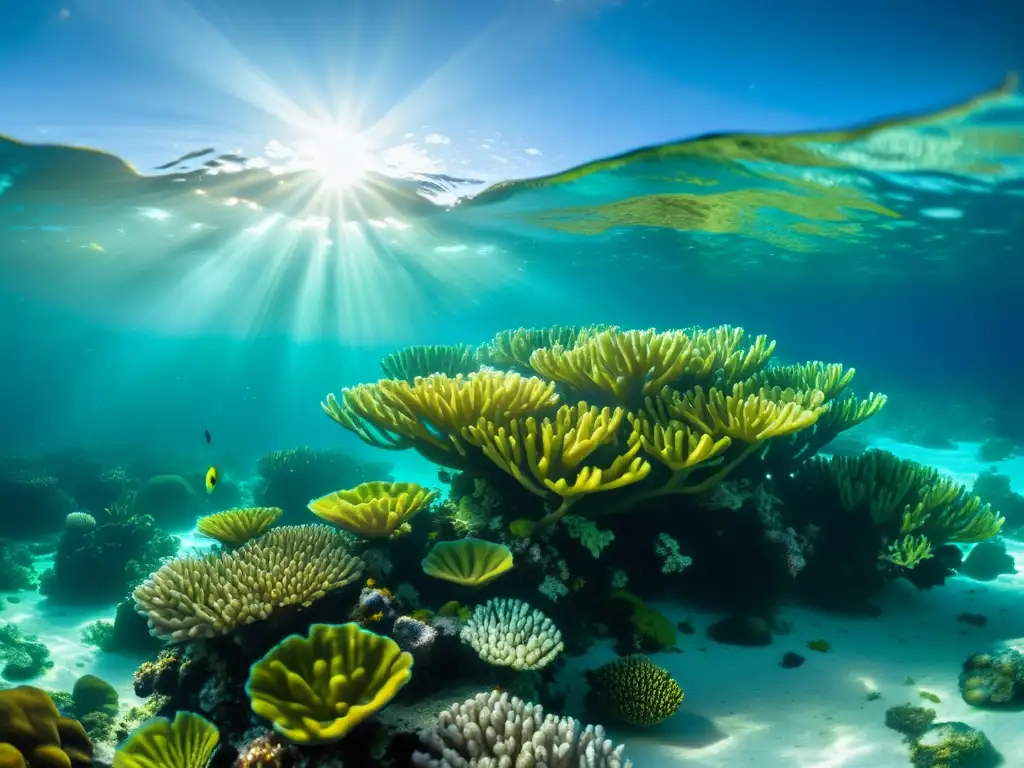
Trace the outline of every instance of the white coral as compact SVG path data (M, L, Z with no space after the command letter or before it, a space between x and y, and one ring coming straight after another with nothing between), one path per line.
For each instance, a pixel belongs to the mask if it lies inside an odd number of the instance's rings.
M495 691L480 694L439 714L437 727L420 732L419 739L429 752L413 752L412 764L418 768L504 768L509 765L518 768L632 768L632 762L622 757L624 745L615 746L606 738L602 726L582 726L574 718L544 715L542 707Z
M564 648L561 633L549 618L523 601L512 599L495 598L482 605L476 607L471 618L461 633L461 639L472 646L482 660L496 666L508 666L518 670L536 670L545 667L559 655Z

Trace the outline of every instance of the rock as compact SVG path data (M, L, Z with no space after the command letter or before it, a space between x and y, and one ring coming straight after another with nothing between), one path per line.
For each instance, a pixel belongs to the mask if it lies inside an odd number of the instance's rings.
M712 640L724 644L753 647L770 645L772 641L772 635L770 626L766 620L753 616L738 615L723 619L711 625L707 631L708 635Z
M1003 648L974 654L963 663L963 670L959 678L960 693L965 702L974 706L1001 707L1021 702L1024 698L1024 654L1010 648Z
M1003 574L1016 574L1015 562L1012 556L1007 553L1005 544L1002 539L981 542L974 546L970 552L957 569L961 574L978 581L990 581Z
M787 669L796 668L802 666L806 661L805 657L793 652L788 652L784 654L779 666Z
M915 768L987 768L999 764L1000 758L983 732L961 722L944 722L930 726L911 747L911 762Z

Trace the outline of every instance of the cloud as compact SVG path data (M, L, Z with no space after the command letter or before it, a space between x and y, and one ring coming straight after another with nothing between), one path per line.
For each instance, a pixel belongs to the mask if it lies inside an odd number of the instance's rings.
M543 154L541 150L537 148L531 148L533 147L524 149L524 153L529 156L542 156Z
M451 141L449 137L438 133L432 133L424 137L424 143L435 145L448 145Z
M388 169L402 173L441 173L446 169L443 162L430 156L426 150L418 147L412 142L406 142L390 148L381 153L379 160Z

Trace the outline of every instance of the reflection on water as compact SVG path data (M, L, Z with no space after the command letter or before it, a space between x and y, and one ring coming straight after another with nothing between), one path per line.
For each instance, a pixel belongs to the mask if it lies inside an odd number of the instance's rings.
M802 278L841 265L849 280L905 275L957 276L968 266L974 273L1019 270L1014 258L1024 233L1024 98L1012 83L945 112L850 130L780 136L720 135L643 149L538 179L504 182L473 196L457 197L474 183L441 175L399 179L368 173L356 184L337 186L313 169L274 168L272 163L200 150L167 164L159 175L141 175L117 157L97 151L61 146L34 146L0 138L0 277L28 294L107 311L119 306L147 307L150 322L159 323L189 299L197 308L191 320L249 330L277 317L292 331L319 331L314 315L332 314L351 327L366 323L382 302L407 315L515 282L539 261L595 265L626 259L672 270L682 264L708 275Z

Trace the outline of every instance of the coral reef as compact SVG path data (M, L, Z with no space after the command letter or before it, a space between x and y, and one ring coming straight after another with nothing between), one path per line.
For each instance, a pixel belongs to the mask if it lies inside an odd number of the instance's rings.
M55 600L78 603L105 603L120 599L136 584L158 567L161 561L177 552L180 542L157 527L152 517L133 516L88 527L68 525L62 534L52 568L42 574L39 591Z
M649 727L676 714L684 695L678 682L641 652L679 651L677 626L653 606L680 599L713 606L725 617L707 627L711 640L766 646L783 627L776 608L791 598L874 615L873 596L897 577L927 589L1000 549L995 536L1013 521L995 510L1014 503L1007 483L985 479L998 499L967 490L934 470L873 449L844 433L882 411L886 395L854 393L855 370L834 362L777 363L774 340L730 326L660 330L570 326L503 331L483 346L418 346L395 351L380 362L384 378L328 394L321 405L328 417L370 449L416 452L438 466L439 489L391 477L391 466L336 451L300 448L273 453L258 460L259 480L234 486L253 498L213 510L197 472L128 466L101 483L98 470L76 470L74 485L41 466L19 466L20 483L0 485L0 491L50 507L39 530L62 532L53 570L42 582L47 595L120 600L115 621L92 625L85 634L103 650L140 649L152 655L135 673L135 691L149 701L119 720L93 680L82 677L68 707L100 741L131 734L113 760L117 768L173 764L176 768L410 765L450 768L505 764L620 768L630 764L599 728L544 714L543 706L559 711L567 698L561 654L582 654L596 636L614 639L620 658L588 673L588 707L600 722ZM960 688L966 702L992 707L1019 700L1020 661L997 651L966 662ZM940 765L975 736L896 707L886 721L906 734L918 765ZM191 526L201 514L197 529L217 543L210 554L176 557L177 544L156 526ZM4 549L0 578L32 563ZM805 659L787 653L782 666L797 667ZM976 547L962 563L961 544Z

